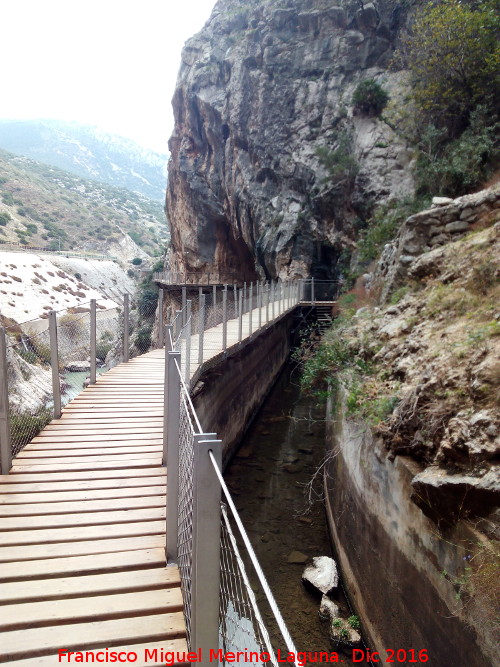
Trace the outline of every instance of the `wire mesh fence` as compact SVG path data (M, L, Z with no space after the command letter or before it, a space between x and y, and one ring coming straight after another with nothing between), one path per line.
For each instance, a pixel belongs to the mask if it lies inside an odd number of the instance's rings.
M185 392L181 391L180 404L179 449L179 486L178 509L178 564L181 576L181 584L184 602L186 627L188 644L191 636L192 566L193 531L192 517L193 513L193 483L194 437L195 431L188 403Z
M13 457L41 431L53 416L52 372L50 366L50 346L48 330L26 334L19 330L16 334L11 330L7 340L7 379L11 446Z
M226 505L221 503L221 551L220 570L221 574L219 604L219 647L225 653L242 651L246 654L245 664L262 665L277 665L276 657L269 635L257 604L256 597L246 571L228 516Z

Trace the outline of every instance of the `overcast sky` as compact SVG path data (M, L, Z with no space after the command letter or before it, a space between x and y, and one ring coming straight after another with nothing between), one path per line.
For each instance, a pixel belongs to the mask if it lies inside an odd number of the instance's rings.
M173 126L171 103L183 43L204 25L216 0L52 0L0 0L0 23L2 30L0 41L0 118L23 119L48 118L79 121L128 137L149 148L162 152L167 152L167 141Z

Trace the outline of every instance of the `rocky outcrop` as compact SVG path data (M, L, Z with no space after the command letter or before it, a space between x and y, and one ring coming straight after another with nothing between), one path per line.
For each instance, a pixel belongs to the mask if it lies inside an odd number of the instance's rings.
M355 221L365 217L374 203L409 194L414 189L409 166L413 155L384 120L355 113L350 100L358 82L373 77L390 93L393 105L401 107L405 74L388 71L395 39L405 18L405 3L388 0L361 3L344 0L289 0L285 2L220 0L204 29L185 44L174 100L175 128L171 138L167 208L172 227L171 267L175 270L210 272L222 281L314 275L318 278L336 278L341 250L353 245Z
M380 284L382 300L386 299L393 290L402 284L407 276L417 280L437 272L443 257L441 246L458 239L479 226L485 227L500 219L500 188L498 184L488 189L454 199L435 197L431 208L410 216L401 227L395 240L385 247L377 267L374 282Z

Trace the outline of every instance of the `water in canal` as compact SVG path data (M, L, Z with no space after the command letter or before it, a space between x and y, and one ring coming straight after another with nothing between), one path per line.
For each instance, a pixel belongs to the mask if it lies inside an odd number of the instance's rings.
M293 551L301 552L310 559L315 556L332 556L324 507L321 500L308 505L305 494L306 486L324 457L325 447L324 408L315 408L311 400L300 395L298 374L291 362L281 375L226 471L225 477L264 572L298 651L337 651L344 664L350 664L350 649L346 655L328 639L328 622L321 622L318 615L320 596L307 591L300 578L306 565L288 562ZM342 616L350 615L345 597L338 597L334 600L340 607ZM283 640L272 643L287 653ZM322 481L319 475L315 491L321 493ZM269 613L263 605L262 610L267 627Z

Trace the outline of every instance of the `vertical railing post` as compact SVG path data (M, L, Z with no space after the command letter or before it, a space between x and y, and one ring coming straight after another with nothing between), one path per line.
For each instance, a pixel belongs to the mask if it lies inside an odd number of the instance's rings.
M186 359L185 380L186 385L189 387L191 374L190 363L191 365L191 336L192 330L191 310L192 303L189 299L186 304L186 319L185 332L186 340L185 355Z
M312 304L315 304L315 293L314 278L311 278L311 300Z
M215 283L213 286L213 292L212 305L214 309L215 309L217 297L217 287Z
M262 324L262 285L259 281L257 284L257 296L258 318L258 327L260 331Z
M57 316L55 311L49 311L49 331L50 349L52 378L53 400L53 411L55 420L61 418L61 395L60 388L59 365L58 351L57 328Z
M269 312L270 292L270 284L267 282L265 286L266 292L266 314L265 319L267 325L269 322Z
M275 306L276 286L273 280L271 283L271 307L272 305L271 311L272 319L274 322L275 316Z
M218 467L222 470L222 444L220 440L211 440L208 434L196 434L194 438L193 485L192 589L191 628L191 650L200 649L203 657L200 667L209 666L209 650L219 646L219 600L220 578L220 542L221 514L220 510L221 488L209 454L210 450Z
M242 338L242 329L243 307L243 290L240 290L239 293L238 317L238 342L241 342Z
M91 299L90 304L90 384L96 384L96 313L96 299Z
M8 396L8 377L7 354L7 342L5 328L0 326L0 473L4 475L8 474L12 466L12 454L10 430L9 403Z
M182 299L181 303L182 311L182 326L186 326L185 325L187 321L186 309L187 299L187 290L186 285L182 286L182 295L181 299Z
M163 348L164 344L164 330L163 319L164 297L164 292L163 288L159 288L158 309L158 347L159 349Z
M182 312L184 312L180 310L176 310L175 327L174 334L175 340L177 340L180 334L182 327Z
M205 314L205 295L201 293L199 304L198 330L199 339L198 356L198 363L200 366L203 362L203 354L204 336Z
M222 312L223 320L222 345L223 352L227 349L227 318L228 320L227 311L227 306L228 288L226 284L223 290L222 296L223 300Z
M167 352L165 362L164 399L163 446L163 465L167 467L166 533L166 544L167 564L177 561L179 472L179 442L180 420L180 402L181 380L177 367L181 369L181 352Z
M164 326L164 331L165 349L165 353L172 351L173 351L172 345L173 337L173 324L169 324Z
M129 294L125 292L124 297L124 320L123 353L123 361L128 363L129 359L129 313L130 311Z
M251 338L253 326L252 328L253 302L253 281L250 285L249 290L249 335Z
M243 314L245 311L246 305L246 301L247 287L246 282L244 282L243 289Z

